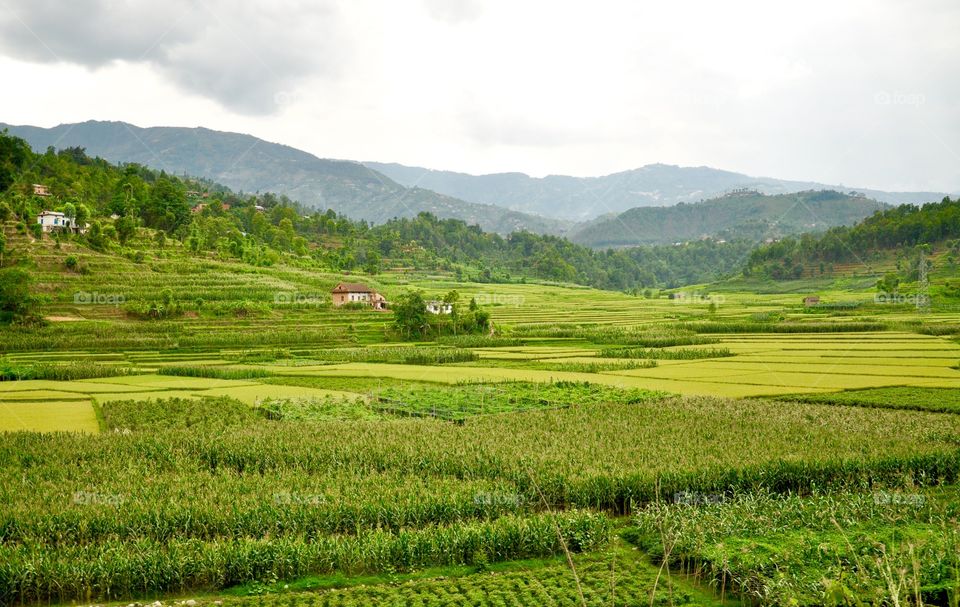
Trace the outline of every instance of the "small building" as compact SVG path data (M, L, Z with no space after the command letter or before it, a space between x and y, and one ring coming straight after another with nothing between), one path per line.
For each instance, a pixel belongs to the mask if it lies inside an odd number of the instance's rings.
M260 212L265 212L266 208L260 205L255 205L254 207L255 211Z
M43 184L32 184L33 194L37 196L46 197L51 195L47 186Z
M805 307L810 307L815 306L820 304L820 296L808 296L803 299L803 303Z
M377 310L384 310L387 306L386 300L383 296L373 289L362 283L338 283L331 292L333 305L338 307L348 303L365 303Z
M435 300L426 301L426 309L429 313L436 314L451 314L453 310L452 304Z
M43 232L61 231L73 231L75 228L75 222L70 218L65 216L63 212L49 211L44 210L37 217L37 223L40 225Z

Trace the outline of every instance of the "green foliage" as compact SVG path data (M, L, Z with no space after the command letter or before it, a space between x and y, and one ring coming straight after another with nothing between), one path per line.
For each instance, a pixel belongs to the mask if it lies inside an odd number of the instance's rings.
M0 322L22 321L30 318L36 314L36 307L37 300L31 291L33 280L29 271L23 267L0 268Z
M778 496L766 491L741 495L712 494L706 499L699 493L680 493L677 503L658 503L636 513L638 542L656 558L667 558L672 567L760 605L848 605L852 604L903 605L946 604L948 593L960 587L960 536L955 525L960 509L955 487L942 496L939 491L879 487L869 493L824 493Z
M394 328L407 338L419 338L427 331L429 324L427 316L428 314L425 301L421 291L411 291L397 297L391 306L394 314Z
M524 342L522 338L481 335L459 335L455 336L443 336L437 339L438 344L462 348L491 348L515 346L521 346Z
M312 422L338 420L375 420L384 418L376 409L368 405L364 399L358 397L351 399L332 397L327 398L297 399L268 399L258 404L258 410L271 420L278 420L304 422Z
M925 410L949 413L960 413L960 389L952 388L931 388L897 386L893 387L876 388L835 392L778 396L776 400L848 406Z
M787 274L796 273L790 268L800 268L800 274L805 265L821 262L860 262L878 252L893 250L903 251L910 247L925 245L945 245L949 250L951 241L960 237L960 200L945 199L938 203L930 203L922 206L904 205L876 213L855 226L830 228L823 236L807 235L788 238L759 248L751 253L745 272L752 275L769 276L776 279L787 278Z
M151 188L149 197L142 209L144 220L148 226L171 232L186 225L190 219L190 208L183 190L176 182L162 173Z
M430 365L463 362L469 362L478 360L477 354L465 349L450 347L408 346L381 346L375 347L331 349L316 353L317 357L324 361L335 362L367 362Z
M124 246L136 232L136 222L134 218L128 215L121 216L114 223L114 227L116 231L118 241L121 246Z
M901 280L898 274L894 272L887 272L882 279L877 282L877 290L882 293L897 293L898 291Z
M769 195L758 192L734 193L691 204L682 202L668 206L638 206L613 217L599 219L589 223L573 234L573 240L596 247L665 244L698 240L705 234L732 241L739 240L757 243L769 238L776 238L810 231L810 217L815 216L818 224L827 227L853 224L870 215L883 205L871 199L828 190Z
M5 128L0 134L0 192L4 192L10 189L20 179L22 170L32 155L28 144L23 140L9 135Z
M142 401L128 400L111 400L101 405L101 412L104 425L107 430L122 432L151 432L193 428L208 432L227 429L231 427L257 423L262 420L251 407L235 399L224 397L208 398L166 398Z
M462 420L474 415L515 412L603 403L632 404L646 403L662 398L665 394L641 389L619 389L614 387L574 382L535 383L529 382L510 382L493 385L462 385L454 387L390 387L376 392L378 400L384 404L381 410L394 414L408 413L450 420Z
M172 365L160 367L157 372L162 375L209 378L232 380L260 378L269 377L273 375L265 369L253 368L233 368L203 365L190 366L188 365Z
M695 331L686 328L666 327L632 327L553 325L526 325L515 329L517 335L532 337L577 338L600 344L614 344L660 348L675 346L684 346L717 343L717 339L697 335Z
M699 348L688 348L673 350L638 348L605 348L598 351L597 356L608 358L634 358L668 360L691 360L730 357L734 354L727 348L713 348L709 349Z
M136 368L122 365L106 365L82 360L66 363L18 363L5 358L0 358L0 381L41 380L52 380L63 381L133 375L143 372Z
M887 324L881 322L863 321L837 322L795 322L733 321L711 322L688 322L682 325L686 329L702 334L723 333L823 333L846 332L865 332L884 331L889 328Z

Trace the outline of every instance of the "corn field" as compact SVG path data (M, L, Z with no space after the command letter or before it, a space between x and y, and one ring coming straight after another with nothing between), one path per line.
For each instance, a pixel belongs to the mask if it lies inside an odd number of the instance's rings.
M862 487L905 480L929 484L955 481L960 465L956 417L933 413L699 398L677 398L620 404L603 402L515 415L468 418L462 426L420 419L318 422L255 420L256 412L228 399L103 405L104 419L117 430L98 435L11 433L0 445L0 599L5 604L35 601L103 600L202 587L206 588L327 571L366 572L552 555L561 549L556 528L573 551L602 544L610 526L604 513L626 513L674 492L807 491L825 487ZM131 423L136 414L151 422Z

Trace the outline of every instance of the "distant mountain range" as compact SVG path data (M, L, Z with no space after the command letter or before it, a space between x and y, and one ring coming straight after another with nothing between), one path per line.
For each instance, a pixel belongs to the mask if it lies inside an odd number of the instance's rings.
M406 186L417 186L475 203L495 204L519 211L574 221L590 220L605 214L618 214L635 207L668 206L683 202L688 203L715 198L736 189L746 188L768 194L779 194L813 190L856 191L878 201L894 204L912 203L917 204L941 200L946 194L934 192L892 192L835 185L757 177L705 167L684 167L656 164L600 177L551 176L536 178L520 173L474 175L393 164L366 162L367 166Z
M118 163L134 162L173 173L207 178L239 191L281 193L308 206L333 209L352 218L380 223L394 217L409 217L425 211L441 218L456 218L503 235L518 230L565 235L578 242L596 247L678 242L704 237L743 237L757 240L856 222L878 208L878 203L924 203L942 199L945 194L932 192L888 192L857 188L858 195L838 186L755 177L704 167L681 167L657 164L601 177L550 176L536 179L521 173L473 175L392 164L325 159L285 145L268 142L250 135L197 128L165 127L142 128L123 122L90 121L47 128L0 124L12 134L26 139L37 152L49 148L83 147L90 154ZM758 193L729 195L745 188ZM837 190L821 197L818 190Z
M670 207L642 207L582 224L568 237L575 242L597 248L676 243L709 237L719 239L745 239L757 242L807 232L821 232L831 227L854 224L889 205L861 196L825 190L817 190L786 194L768 195L753 191L738 191L710 200L692 204L681 203Z
M410 217L426 210L441 218L459 218L492 232L507 233L521 229L542 233L561 233L571 222L535 216L493 205L471 203L418 187L406 187L358 162L324 159L286 145L271 143L249 135L198 128L163 127L142 128L123 122L88 121L49 128L0 124L0 128L26 140L35 150L42 151L51 145L57 148L84 147L89 155L101 157L112 162L135 162L172 173L208 178L236 190L248 192L273 192L321 209L331 208L353 218L380 223L394 217Z

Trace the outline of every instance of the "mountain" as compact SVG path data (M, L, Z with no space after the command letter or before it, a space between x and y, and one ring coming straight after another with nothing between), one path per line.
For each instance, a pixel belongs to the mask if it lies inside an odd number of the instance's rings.
M812 190L827 190L848 191L852 188L836 185L753 177L742 174L705 167L684 167L656 164L600 177L549 176L536 179L522 173L506 173L474 176L468 174L373 162L365 162L368 166L407 186L415 185L471 202L500 205L518 211L577 221L589 220L605 214L620 213L634 207L669 206L682 202L689 203L712 198L736 189L746 188L769 194L781 194ZM946 194L931 192L893 192L856 188L857 192L875 200L892 204L911 203L917 204L941 199Z
M739 190L717 198L692 204L681 203L670 207L638 207L617 215L601 218L582 226L569 237L575 242L593 247L610 247L673 243L700 239L705 237L759 241L807 232L823 231L834 226L851 225L886 207L883 203L861 196L856 196L828 190L810 191L789 194L769 195L754 191Z
M393 217L412 217L425 210L441 218L456 218L481 226L484 230L506 234L522 228L539 233L561 233L567 223L486 204L471 203L418 187L406 187L358 162L323 159L289 146L268 142L246 134L215 131L203 128L158 127L142 128L123 122L88 121L46 128L0 124L0 130L7 128L11 134L23 138L38 152L52 146L57 148L82 147L92 156L98 156L112 162L137 163L172 173L208 178L236 190L283 194L306 205L322 209L331 208L352 218L381 223Z

